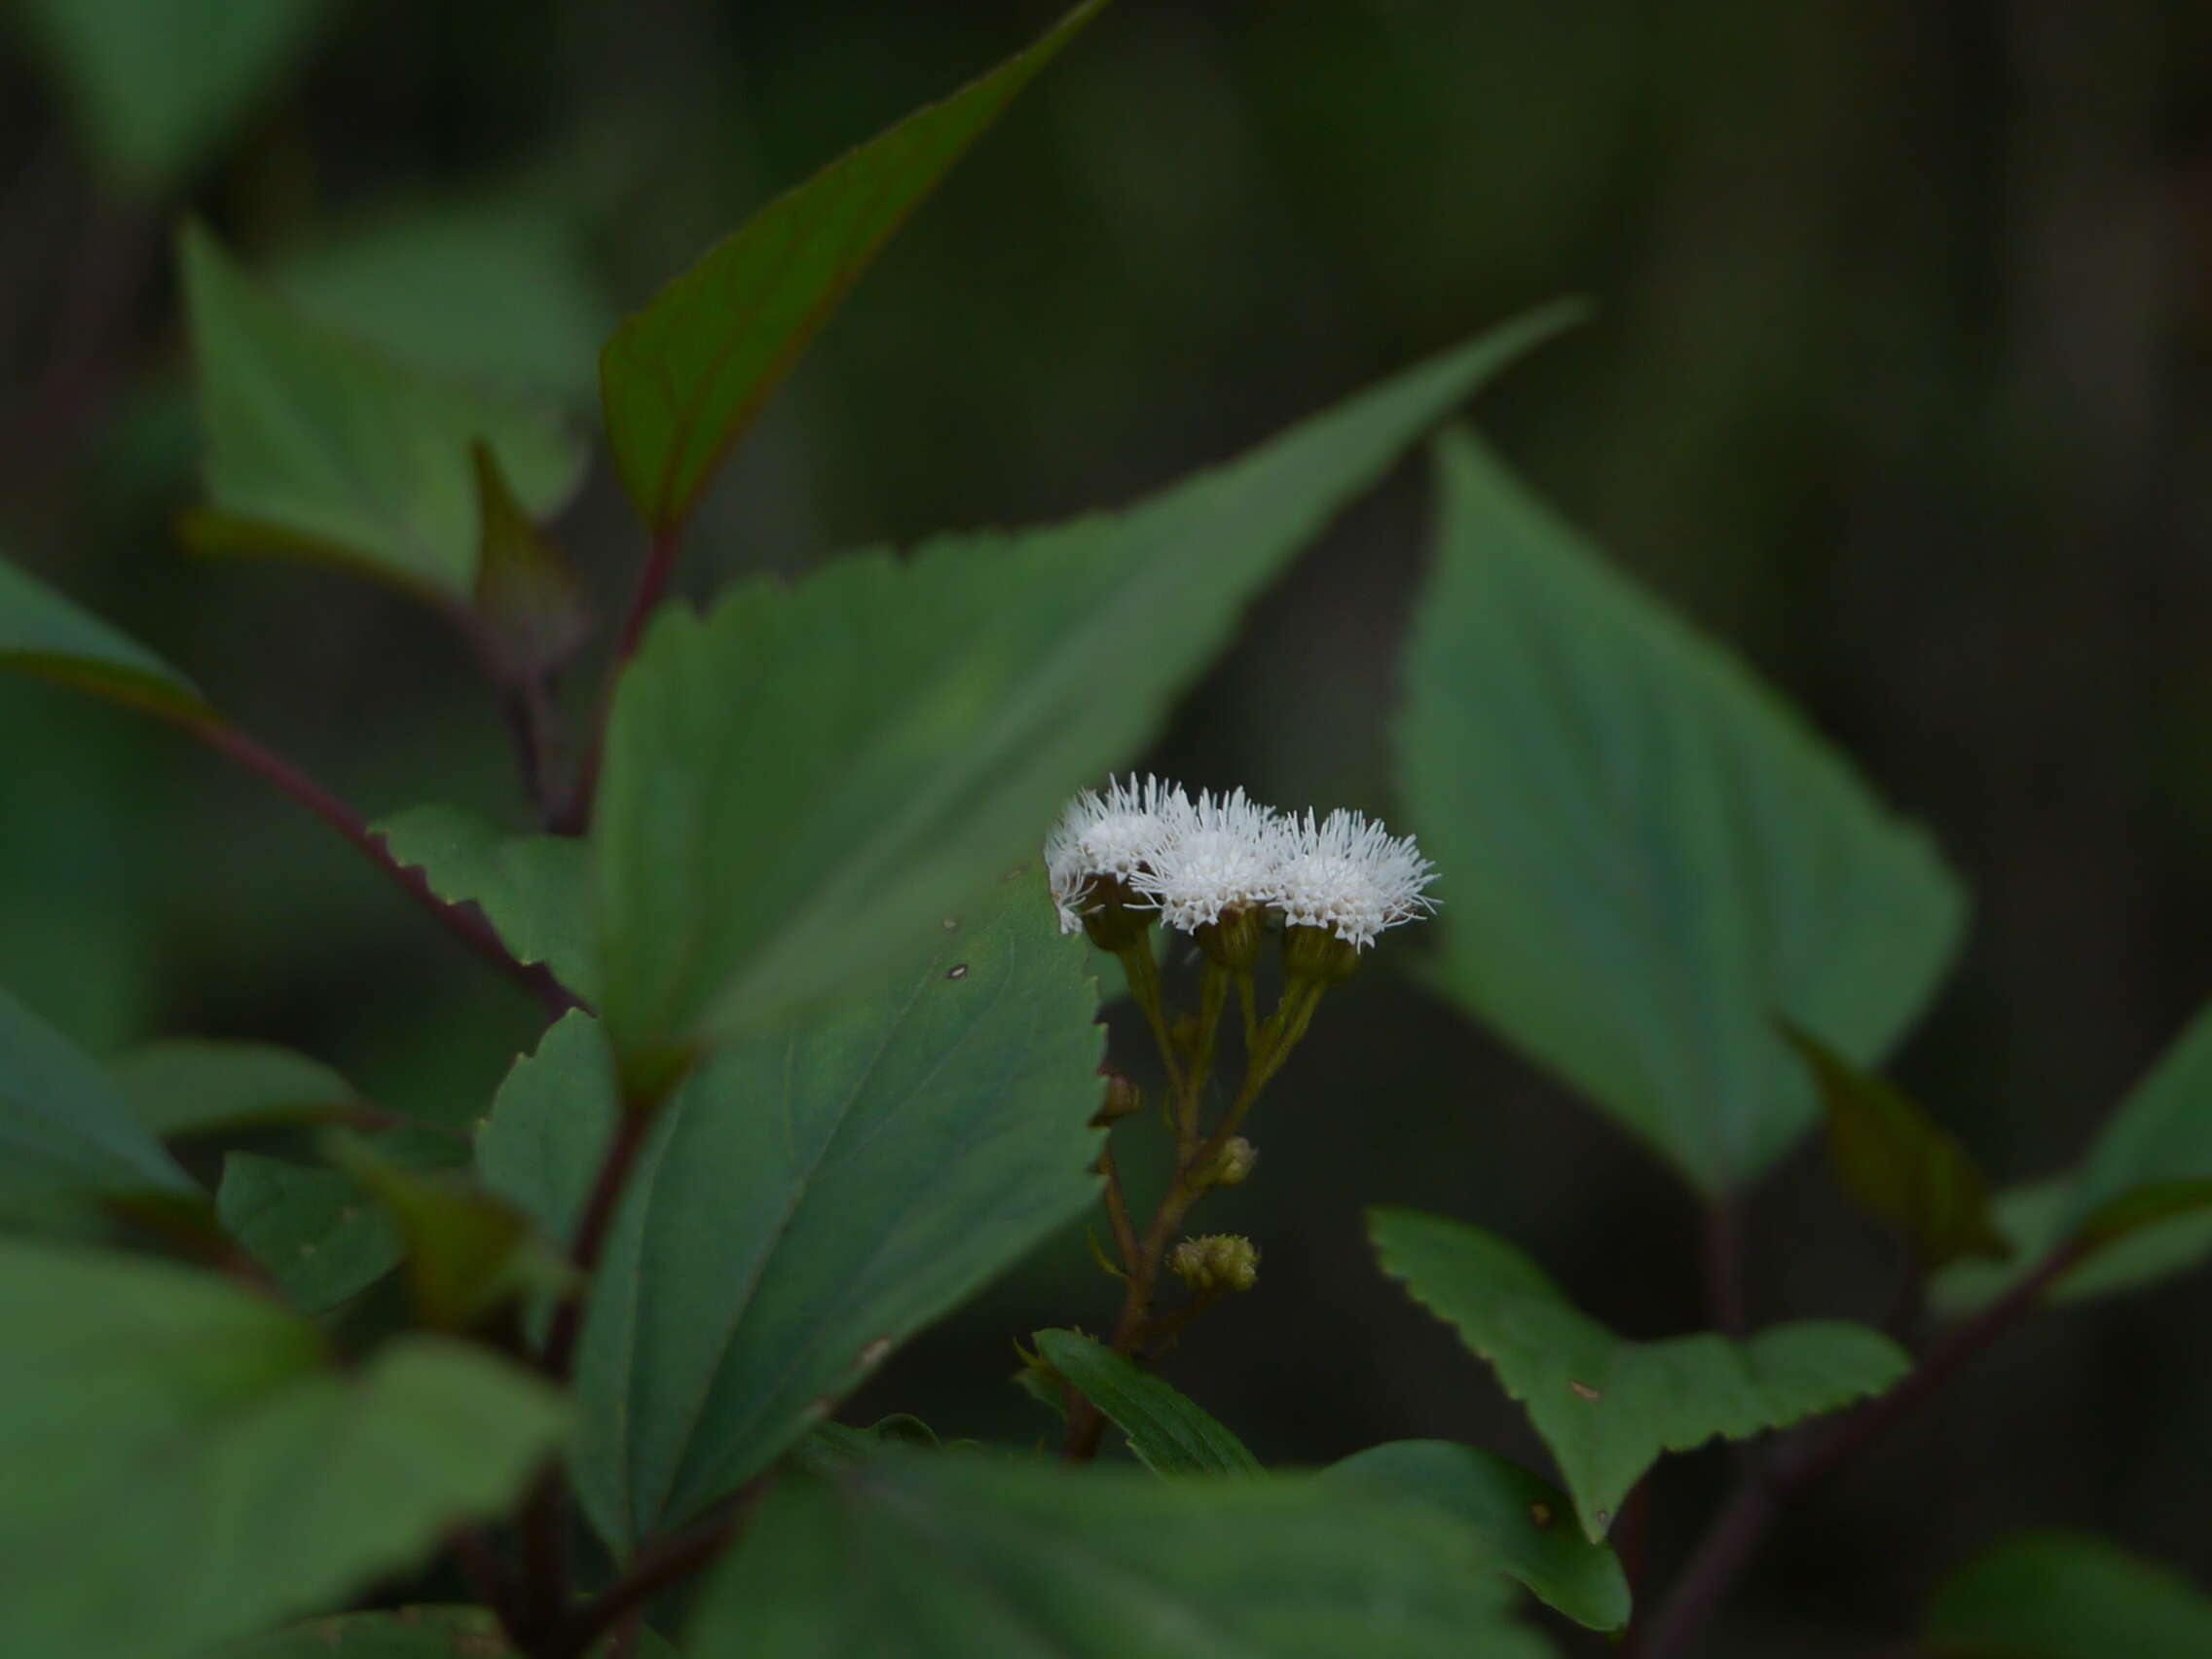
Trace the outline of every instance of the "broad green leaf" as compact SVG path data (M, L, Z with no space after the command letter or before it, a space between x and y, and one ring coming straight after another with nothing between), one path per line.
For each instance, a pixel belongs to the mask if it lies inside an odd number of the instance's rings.
M1129 511L1030 532L943 537L905 561L880 553L840 560L797 585L744 583L704 618L665 611L623 679L612 714L594 841L607 1017L632 1085L656 1088L707 1045L841 989L1035 847L1065 797L1135 750L1185 684L1226 641L1245 602L1343 505L1382 475L1410 442L1572 313L1554 307L1428 361Z
M617 470L637 509L656 531L681 523L731 446L890 236L1014 96L1101 8L1105 0L1086 0L1031 47L947 99L916 113L770 203L669 284L608 340L601 360L605 423Z
M263 1637L227 1646L207 1659L507 1659L515 1652L505 1641L496 1615L486 1607L447 1606L407 1606L392 1610L340 1614L316 1619ZM640 1634L633 1659L678 1659L674 1647L648 1629ZM617 1649L611 1640L595 1650L595 1659L615 1659ZM623 1659L632 1659L632 1650L623 1649Z
M109 1075L129 1102L138 1122L165 1140L263 1125L341 1121L352 1115L362 1104L349 1083L331 1067L293 1051L269 1044L190 1038L160 1041L141 1047L110 1064Z
M292 1304L309 1314L324 1313L356 1296L397 1266L404 1251L398 1225L388 1211L361 1190L352 1177L341 1171L298 1164L252 1153L233 1152L227 1158L217 1197L218 1214L227 1232L275 1278Z
M1126 1357L1077 1332L1048 1329L1035 1334L1037 1353L1123 1431L1134 1456L1161 1476L1262 1473L1262 1465L1233 1433L1167 1382Z
M476 441L490 444L524 509L541 517L562 504L580 478L584 450L560 422L524 399L445 380L305 320L246 277L203 228L192 224L182 234L181 252L205 447L203 476L212 510L187 523L187 537L203 552L304 557L339 563L449 607L465 604L475 585L480 524L469 452Z
M325 0L24 0L17 9L23 31L63 92L65 104L103 172L135 194L152 195L175 188L247 118L305 48L328 7Z
M160 1145L99 1065L5 990L0 990L0 1213L19 1203L57 1199L165 1196L196 1198L200 1190Z
M793 1472L779 1482L734 1555L710 1580L679 1643L687 1659L732 1659L756 1652L784 1659L1537 1659L1548 1646L1509 1621L1507 1580L1492 1569L1484 1541L1438 1511L1288 1474L1264 1480L1161 1482L1135 1470L1081 1470L983 1458L887 1453L828 1477Z
M6 560L0 560L0 667L85 690L116 701L173 716L208 718L212 713L199 689L168 663Z
M574 215L543 181L527 179L500 189L451 197L387 199L357 214L318 220L315 241L276 253L264 270L268 285L306 314L403 359L485 384L556 396L563 407L585 407L596 387L596 356L614 315L581 254Z
M0 1622L12 1650L80 1659L184 1659L332 1602L423 1559L449 1525L500 1509L561 1435L564 1406L542 1382L478 1349L428 1337L403 1337L352 1371L333 1368L321 1334L295 1315L217 1276L121 1254L0 1243Z
M935 948L891 982L812 1020L733 1044L699 1069L664 1106L609 1241L582 1333L576 1379L585 1414L574 1460L586 1510L611 1545L623 1552L738 1488L822 1419L894 1348L1085 1207L1094 1195L1092 1110L1101 1040L1086 950L1057 934L1039 877L1028 875L943 920ZM561 1236L571 1233L617 1115L610 1063L595 1022L571 1014L507 1080L478 1146L484 1176Z
M1851 1064L1808 1033L1791 1028L1784 1033L1813 1071L1826 1115L1829 1162L1840 1186L1855 1204L1901 1240L1923 1272L1933 1272L1964 1256L2007 1256L2011 1249L1991 1219L1987 1183L1971 1155L1909 1097L1882 1078Z
M1439 444L1444 491L1436 571L1419 608L1398 736L1409 815L1441 870L1438 985L1647 1142L1701 1192L1727 1192L1752 1179L1803 1131L1816 1108L1808 1079L1773 1028L1778 1014L1820 1034L1854 1064L1873 1065L1926 1004L1955 953L1966 902L1925 834L1886 813L1846 762L1732 655L1690 630L1532 497L1471 434L1456 431Z
M464 809L433 803L409 809L372 827L400 864L422 869L435 895L449 903L474 902L484 912L510 952L524 963L544 963L561 982L588 1001L597 1001L597 960L591 944L588 848L581 840L538 834L516 835Z
M1773 1326L1741 1343L1711 1333L1652 1342L1624 1340L1579 1311L1528 1257L1497 1238L1472 1227L1411 1211L1383 1208L1370 1211L1371 1231L1384 1270L1456 1331L1469 1349L1492 1365L1507 1394L1521 1401L1557 1462L1588 1538L1601 1541L1630 1491L1664 1451L1689 1451L1715 1437L1744 1438L1883 1392L1910 1369L1909 1356L1877 1331L1840 1321L1798 1321Z
M1931 1659L2198 1659L2212 1651L2212 1599L2169 1568L2145 1562L2097 1537L2056 1531L2024 1534L1998 1545L1949 1578L1936 1595L1925 1632Z
M1570 1501L1550 1484L1510 1461L1473 1446L1433 1440L1385 1443L1341 1460L1319 1473L1323 1482L1357 1482L1405 1498L1428 1501L1456 1516L1492 1545L1502 1568L1554 1609L1585 1627L1609 1632L1626 1626L1632 1611L1630 1585L1611 1548L1586 1540L1568 1521Z

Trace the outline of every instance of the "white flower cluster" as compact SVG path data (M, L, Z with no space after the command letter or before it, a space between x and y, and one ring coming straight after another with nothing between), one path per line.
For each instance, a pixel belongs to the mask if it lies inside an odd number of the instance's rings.
M1373 944L1381 931L1429 914L1435 903L1422 892L1436 873L1410 837L1391 837L1384 827L1355 812L1334 811L1325 818L1287 816L1249 800L1240 789L1221 795L1201 791L1194 800L1178 786L1133 775L1100 792L1085 791L1072 801L1048 838L1044 854L1063 932L1078 932L1102 881L1118 883L1123 903L1158 910L1166 924L1187 932L1217 923L1226 911L1273 910L1289 925L1324 929L1358 949Z

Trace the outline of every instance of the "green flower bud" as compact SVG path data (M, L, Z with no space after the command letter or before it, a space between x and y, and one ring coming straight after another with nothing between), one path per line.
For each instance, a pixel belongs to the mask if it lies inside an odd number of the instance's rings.
M1091 1126L1101 1127L1136 1113L1142 1109L1142 1092L1132 1079L1109 1066L1099 1068L1104 1079L1104 1099L1091 1121Z
M1356 944L1337 938L1330 929L1314 926L1289 926L1283 933L1283 956L1287 975L1294 979L1310 979L1334 985L1347 979L1358 967L1360 951Z
M1223 908L1217 921L1197 926L1192 937L1211 962L1235 973L1249 973L1257 962L1266 937L1267 910L1260 906L1233 905Z
M1117 954L1139 944L1157 915L1155 909L1132 903L1134 896L1127 882L1115 875L1102 875L1091 878L1082 892L1079 910L1084 933L1098 949Z
M1248 1178L1256 1162L1257 1151L1245 1137L1235 1136L1224 1143L1205 1171L1195 1183L1202 1188L1233 1187L1240 1185Z
M1249 1238L1240 1235L1218 1235L1190 1237L1177 1244L1167 1260L1170 1271L1194 1293L1243 1292L1255 1287L1260 1254Z

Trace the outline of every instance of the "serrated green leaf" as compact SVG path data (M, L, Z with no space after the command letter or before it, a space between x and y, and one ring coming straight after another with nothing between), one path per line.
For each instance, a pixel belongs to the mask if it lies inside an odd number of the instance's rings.
M741 585L705 619L665 611L623 679L612 714L593 842L607 1014L630 1083L649 1091L710 1044L843 988L1036 846L1065 798L1137 748L1183 686L1226 641L1243 606L1309 536L1387 469L1405 447L1509 362L1572 317L1555 307L1428 361L1129 511L1020 534L942 537L903 562L881 553L838 561L793 588L764 581Z
M322 1617L257 1639L224 1647L206 1659L507 1659L514 1651L506 1642L496 1615L489 1608L428 1605ZM640 1632L634 1651L635 1659L679 1659L672 1645L649 1630ZM617 1649L612 1639L594 1650L594 1659L614 1659ZM633 1650L620 1650L627 1659Z
M1133 1454L1146 1467L1162 1476L1262 1473L1262 1465L1234 1434L1162 1379L1093 1340L1069 1330L1046 1330L1034 1334L1038 1353L1124 1433Z
M1034 45L942 102L923 109L773 202L670 283L608 340L601 360L606 429L618 472L638 511L656 531L682 521L736 439L890 236L1023 87L1102 6L1105 0L1085 0Z
M1802 1132L1816 1109L1808 1081L1772 1027L1778 1014L1820 1034L1856 1064L1874 1064L1926 1004L1952 960L1965 914L1965 898L1925 835L1885 812L1842 758L1735 659L1640 590L1535 498L1469 432L1441 441L1443 502L1436 570L1418 612L1398 738L1409 815L1440 869L1437 985L1637 1134L1703 1193L1728 1192L1754 1177Z
M1370 1229L1384 1270L1430 1310L1453 1325L1471 1351L1491 1364L1507 1393L1521 1402L1555 1458L1588 1538L1601 1541L1630 1491L1664 1451L1689 1451L1715 1437L1744 1438L1883 1392L1910 1369L1909 1356L1877 1331L1838 1321L1795 1321L1768 1328L1741 1343L1711 1333L1647 1343L1624 1340L1579 1311L1526 1255L1479 1229L1409 1210L1370 1210Z
M345 1119L361 1104L350 1084L331 1067L288 1049L261 1043L188 1038L165 1040L143 1046L109 1064L108 1073L141 1124L165 1140L272 1124L333 1122Z
M1931 1659L2198 1659L2212 1650L2212 1598L2168 1568L2142 1560L2098 1537L2052 1531L2024 1534L1998 1545L1949 1578L1936 1597L1925 1631Z
M597 956L592 944L589 900L589 850L581 840L538 834L515 835L463 808L431 803L405 810L371 827L401 865L421 868L436 896L449 903L476 903L512 955L526 964L542 963L568 987L587 1001L597 1000Z
M190 225L180 244L205 446L203 479L212 510L190 521L186 536L200 551L316 559L342 564L448 608L465 604L474 587L480 530L469 448L488 442L526 511L541 518L560 506L579 481L585 452L559 421L525 399L438 378L299 317L241 272L203 228Z
M733 1557L710 1579L679 1645L690 1659L774 1653L778 1659L969 1659L981 1652L1002 1659L1538 1659L1549 1646L1509 1620L1507 1580L1491 1570L1483 1540L1440 1513L1293 1475L1242 1481L1162 1482L1134 1470L1070 1470L1040 1463L886 1453L827 1477L796 1472L780 1481Z
M351 1373L331 1369L321 1334L295 1315L214 1275L118 1254L0 1242L0 1624L16 1650L82 1659L184 1659L335 1600L422 1559L449 1525L501 1508L562 1432L564 1406L545 1384L480 1350L427 1337L401 1338Z
M199 689L173 666L8 561L0 559L0 667L91 692L118 702L173 715L206 718L212 713Z
M1624 1570L1610 1547L1585 1539L1568 1521L1572 1504L1555 1487L1508 1460L1478 1448L1449 1441L1389 1442L1348 1456L1319 1472L1321 1480L1350 1482L1437 1505L1466 1524L1495 1550L1501 1567L1548 1605L1584 1627L1604 1631L1621 1630L1632 1616L1631 1591Z
M577 1484L592 1521L621 1553L738 1488L823 1418L904 1339L959 1303L1095 1198L1093 1108L1101 1042L1087 952L1057 933L1038 876L1030 875L950 918L935 948L890 983L815 1019L734 1044L699 1069L664 1106L608 1242L582 1331L576 1380L585 1415L574 1458ZM571 1231L618 1114L610 1062L596 1022L571 1014L507 1080L478 1145L484 1177L563 1237Z
M1784 1034L1812 1069L1826 1116L1829 1164L1846 1196L1903 1243L1923 1272L1934 1272L1966 1255L2007 1256L2011 1248L1991 1219L1987 1182L1970 1154L1914 1101L1885 1080L1851 1064L1809 1033L1790 1027Z
M143 1125L99 1065L4 989L0 991L0 1211L26 1202L152 1195L198 1198L199 1188Z
M151 195L176 188L251 113L306 47L327 7L322 0L26 0L17 9L25 35L60 88L72 118L105 175L133 194Z

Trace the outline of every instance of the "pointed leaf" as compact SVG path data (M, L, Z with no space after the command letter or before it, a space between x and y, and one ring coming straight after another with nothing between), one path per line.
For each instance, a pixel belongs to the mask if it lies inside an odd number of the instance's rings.
M2212 1650L2212 1598L2168 1568L2141 1560L2099 1538L2065 1532L2035 1532L2003 1542L1956 1573L1939 1590L1928 1620L1927 1641L1931 1659L2198 1659Z
M885 1453L829 1478L794 1473L780 1481L735 1554L708 1583L679 1645L688 1659L730 1659L747 1652L786 1659L967 1659L983 1652L1000 1659L1539 1659L1548 1646L1509 1621L1505 1579L1490 1570L1483 1541L1441 1513L1293 1475L1241 1481L1161 1482L1133 1470L1075 1470L979 1457Z
M1015 95L1099 10L1105 0L1086 0L1034 45L942 102L923 109L770 203L674 280L608 341L601 363L606 424L619 476L642 516L657 531L682 520L744 428L890 236Z
M171 665L9 562L0 559L0 667L85 690L116 701L172 715L210 718L212 713L199 689Z
M1957 1318L1971 1314L2010 1290L2021 1275L2034 1268L2063 1240L2075 1182L2063 1176L1999 1192L1992 1206L1994 1224L2012 1249L2007 1261L1964 1260L1954 1263L1930 1284L1930 1307L1942 1317ZM2057 1305L2136 1289L2198 1268L2212 1253L2212 1210L2201 1207L2180 1211L2101 1242L2053 1281L2045 1294L2046 1302Z
M371 827L401 865L421 868L434 893L448 903L475 903L484 912L507 948L520 962L545 964L563 984L589 1002L597 999L597 959L591 943L589 902L589 850L582 840L541 834L516 835L462 808L429 803L405 810Z
M192 521L187 535L201 551L334 561L447 607L464 605L475 586L480 522L469 450L478 440L490 444L525 510L541 517L563 503L580 478L584 451L559 421L523 399L439 379L302 319L240 272L205 230L194 224L183 233L181 250L205 444L204 484L214 511Z
M735 1490L819 1421L903 1339L957 1305L1095 1197L1093 1109L1101 1041L1087 952L1057 935L1039 876L1027 875L947 920L935 950L883 988L815 1019L732 1045L692 1075L663 1108L608 1243L581 1337L576 1382L586 1410L574 1464L588 1514L621 1552ZM484 1175L559 1235L571 1232L617 1116L610 1062L595 1022L571 1014L508 1079L478 1147Z
M580 579L560 548L540 533L513 494L491 448L480 441L470 448L480 517L480 538L473 606L495 658L510 677L526 681L551 675L569 664L589 638L591 622Z
M1826 1114L1829 1162L1842 1189L1855 1204L1902 1241L1924 1272L1935 1271L1965 1255L2006 1256L2011 1249L1991 1219L1985 1177L1965 1148L1932 1120L1918 1104L1883 1079L1851 1064L1807 1032L1787 1026L1784 1034L1813 1070Z
M218 144L256 110L311 39L328 6L314 0L27 0L17 8L28 40L59 86L74 122L105 176L136 195L153 195L181 185Z
M216 1205L224 1228L280 1286L292 1305L309 1315L329 1311L362 1292L398 1265L405 1250L396 1220L344 1172L297 1164L252 1153L233 1152L226 1159Z
M14 1650L80 1659L197 1659L209 1647L332 1602L424 1558L449 1525L501 1508L561 1434L563 1405L543 1383L480 1350L427 1337L401 1338L352 1373L331 1369L320 1333L294 1315L216 1276L120 1254L0 1243L0 1622Z
M1471 1446L1431 1440L1385 1443L1346 1457L1320 1472L1323 1482L1355 1482L1404 1497L1431 1502L1465 1523L1495 1550L1501 1567L1548 1605L1585 1627L1603 1631L1621 1630L1632 1612L1630 1588L1622 1567L1610 1547L1585 1539L1570 1523L1570 1501L1550 1484L1502 1457Z
M1234 1434L1167 1382L1130 1359L1077 1332L1046 1329L1033 1338L1040 1356L1124 1432L1134 1456L1160 1476L1263 1473L1260 1463Z
M20 1201L165 1195L197 1198L200 1189L146 1129L99 1065L5 990L0 990L0 1213Z
M1224 643L1243 606L1300 546L1444 414L1571 313L1554 308L1431 360L1128 512L1021 534L943 537L903 562L879 553L838 561L793 588L764 581L740 586L706 618L666 611L625 676L613 710L594 839L606 1013L630 1084L649 1093L707 1045L840 988L1034 848L1064 798L1140 746L1179 691Z
M1703 1192L1727 1192L1755 1176L1804 1129L1815 1109L1811 1087L1772 1027L1778 1014L1821 1034L1856 1064L1874 1064L1926 1004L1950 963L1962 928L1964 897L1924 834L1888 814L1839 756L1732 656L1687 628L1539 502L1470 434L1456 431L1440 445L1444 496L1436 572L1418 613L1399 737L1408 807L1442 872L1439 986L1642 1138Z
M141 1124L166 1140L265 1125L344 1121L361 1105L351 1086L331 1067L288 1049L266 1044L187 1038L159 1041L133 1051L108 1066L109 1074Z
M1837 1321L1797 1321L1771 1327L1741 1343L1711 1333L1645 1343L1623 1340L1577 1309L1529 1258L1494 1236L1458 1223L1401 1209L1371 1210L1370 1229L1386 1273L1403 1280L1413 1297L1454 1326L1470 1350L1493 1365L1506 1393L1520 1400L1556 1459L1589 1539L1602 1540L1627 1494L1663 1451L1689 1451L1717 1436L1740 1440L1885 1391L1911 1368L1908 1356L1874 1330Z

